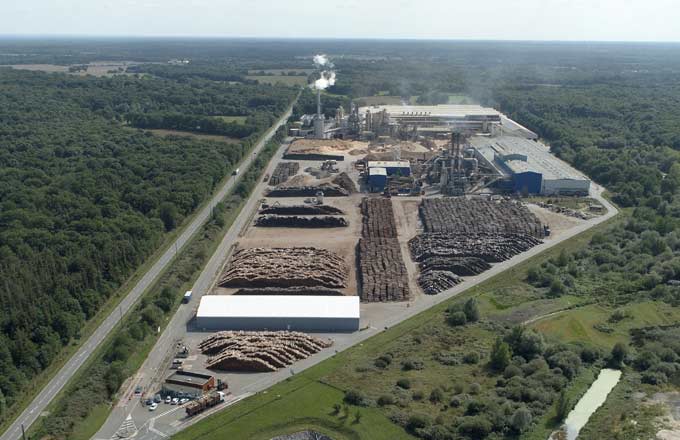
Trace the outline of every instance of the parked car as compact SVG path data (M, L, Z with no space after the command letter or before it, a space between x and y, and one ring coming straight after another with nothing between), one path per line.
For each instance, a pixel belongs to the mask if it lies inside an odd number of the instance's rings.
M172 405L177 405L179 401L179 399L177 398L173 398L171 402Z
M153 402L156 403L161 403L162 401L162 399L160 395L158 394L157 393L154 397Z
M155 411L157 409L158 405L158 403L153 402L149 407L149 411Z
M134 394L138 395L142 393L142 387L138 385L138 387L137 385L134 391Z
M155 403L153 399L149 398L147 400L146 398L145 404L146 406L150 406Z
M190 400L187 398L182 398L181 400L180 398L179 404L184 404Z
M165 400L166 405L167 404L170 404L172 400L173 399L169 396L167 396Z

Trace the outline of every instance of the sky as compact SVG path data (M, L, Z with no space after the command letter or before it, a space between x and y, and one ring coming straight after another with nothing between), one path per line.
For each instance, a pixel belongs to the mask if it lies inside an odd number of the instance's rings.
M149 36L325 38L405 38L428 39L612 41L667 41L680 42L680 5L678 0L383 0L347 0L335 1L291 0L0 0L0 35Z

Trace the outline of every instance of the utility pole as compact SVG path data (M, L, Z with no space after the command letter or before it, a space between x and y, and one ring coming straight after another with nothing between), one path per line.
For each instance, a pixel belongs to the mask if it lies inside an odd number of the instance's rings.
M26 440L25 429L23 422L21 425L22 432L22 436L23 440Z

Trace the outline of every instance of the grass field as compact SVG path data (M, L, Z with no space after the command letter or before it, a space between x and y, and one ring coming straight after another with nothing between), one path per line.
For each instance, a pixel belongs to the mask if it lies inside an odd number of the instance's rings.
M223 116L215 116L215 118L221 120L226 123L230 123L245 124L246 120L247 120L247 116L227 116L221 115Z
M230 143L237 143L241 141L238 139L230 138L225 136L205 134L191 132L185 131L174 130L160 129L145 129L145 131L149 131L155 135L165 137L174 136L185 137L189 137L202 140L206 140Z
M245 79L255 80L262 84L268 84L272 85L281 84L288 86L303 86L307 85L307 76L298 76L276 75L266 75L262 76L256 75L248 75Z

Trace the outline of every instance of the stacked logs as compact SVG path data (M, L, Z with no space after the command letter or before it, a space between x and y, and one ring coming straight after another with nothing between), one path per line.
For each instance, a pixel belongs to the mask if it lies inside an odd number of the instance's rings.
M344 215L344 213L341 209L328 205L290 205L286 206L278 205L273 206L268 206L260 210L259 213L264 215L268 214L277 215Z
M206 364L207 368L229 371L264 372L271 372L283 367L290 365L294 362L308 357L332 345L332 341L326 341L298 332L281 331L270 332L226 331L217 333L203 340L199 345L199 350L204 354L209 356Z
M255 222L255 226L260 227L277 227L300 228L329 228L346 227L350 224L345 218L341 217L327 216L309 217L289 216L267 215L257 217Z
M456 285L462 282L462 279L458 276L450 271L446 270L430 270L421 272L418 279L419 284L423 290L423 292L429 295L435 295Z
M523 234L475 234L471 235L436 233L418 235L409 241L409 246L413 260L421 262L432 257L474 257L489 263L494 263L507 260L520 253L524 252L541 243L539 239Z
M298 173L299 169L299 162L281 162L277 164L277 165L269 181L269 185L277 185L285 182L292 176Z
M264 287L262 288L252 288L240 289L233 293L233 295L251 295L256 296L269 295L273 296L277 295L308 296L343 296L341 292L335 290L318 287L296 287L286 288Z
M463 197L424 199L419 207L420 215L426 232L437 232L459 234L505 234L509 233L529 235L538 238L544 238L544 229L537 217L522 203L508 200L494 201L486 199L467 199Z
M350 193L356 193L357 189L355 184L346 172L342 172L335 177L332 181L332 183L337 185L346 190Z
M301 286L308 287L321 286L331 288L346 288L348 269L343 259L331 251L309 247L298 247L294 248L253 248L237 250L219 279L219 287L290 287Z
M406 268L403 260L400 245L397 238L397 232L391 200L387 199L364 198L360 207L363 215L362 226L362 237L359 241L357 248L359 269L359 280L360 292L362 301L372 302L387 301L402 301L410 299L410 293Z
M319 191L323 192L324 196L333 197L348 196L349 194L347 190L336 185L332 185L326 184L327 185L313 186L301 186L279 187L269 190L267 194L268 197L314 197Z

